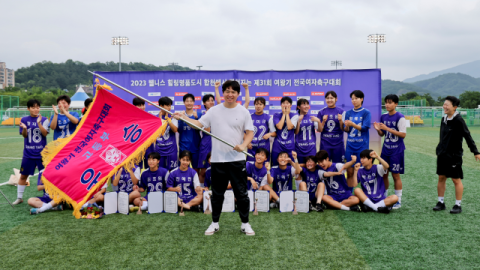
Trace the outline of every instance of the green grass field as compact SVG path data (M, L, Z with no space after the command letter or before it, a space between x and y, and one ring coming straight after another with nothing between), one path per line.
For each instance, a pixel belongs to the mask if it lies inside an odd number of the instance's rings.
M279 213L277 209L249 218L257 236L247 237L241 233L238 213L222 213L220 225L220 232L212 236L204 236L204 231L211 222L211 216L200 213L187 212L184 218L171 214L140 215L110 215L100 220L75 220L70 211L42 213L36 216L30 216L28 204L24 203L12 209L8 204L0 205L0 269L42 268L76 269L91 268L152 268L183 269L213 268L234 269L392 269L468 269L480 267L480 206L478 202L480 183L476 177L480 171L480 167L464 144L464 182L465 190L462 203L463 213L454 216L447 211L437 212L431 211L437 200L435 171L436 161L435 150L439 134L439 128L410 128L406 140L406 173L403 177L403 207L388 214L362 213L328 210L322 213L316 212L294 216L288 213ZM19 169L21 160L8 158L22 158L23 140L18 134L18 129L2 128L0 132L0 182L7 181L14 167ZM455 202L453 185L450 180L447 184L446 203L449 210ZM24 199L42 194L36 188L36 178L32 178L32 185L25 192ZM16 196L16 187L7 185L0 188L12 201ZM480 143L480 128L475 127L470 129L475 140ZM389 192L393 195L393 181Z

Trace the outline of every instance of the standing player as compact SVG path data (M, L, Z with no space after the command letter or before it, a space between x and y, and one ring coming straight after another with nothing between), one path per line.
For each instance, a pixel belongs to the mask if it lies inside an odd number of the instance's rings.
M50 127L54 132L54 140L68 137L74 133L77 125L79 122L79 116L77 112L70 112L68 111L71 101L70 97L63 95L57 98L58 110L53 104L52 106L54 113L50 120ZM60 109L60 114L58 111Z
M142 198L140 197L134 199L133 203L136 207L130 209L131 212L137 211L139 206L142 211L148 210L148 193L152 192L165 191L166 189L166 182L168 178L169 174L168 170L159 166L160 161L161 159L159 153L154 152L149 154L147 163L148 161L149 168L142 173L139 183L138 191L141 193L147 191L146 196Z
M199 174L199 178L201 186L204 186L205 177L206 169L211 166L207 161L207 156L211 151L212 147L212 143L211 136L206 134L207 133L202 132L202 136L200 144L199 162L196 168L200 168ZM202 101L207 114L209 109L215 105L214 97L210 94L203 95ZM205 128L205 131L210 132L210 128Z
M340 163L344 162L345 156L344 134L343 131L344 130L342 114L345 113L343 109L336 107L337 95L334 91L328 91L325 95L325 99L328 107L322 108L314 119L318 124L318 130L321 134L320 149L327 151L331 161L336 163Z
M22 118L19 127L19 132L24 138L24 148L20 172L21 175L17 187L17 199L13 204L14 206L23 202L23 194L26 187L28 175L34 175L36 167L41 172L44 168L41 153L45 146L46 146L47 140L49 122L47 118L40 115L40 103L37 99L32 99L27 102L27 108L31 115Z
M297 153L300 166L304 167L306 160L305 160L307 156L314 156L316 152L316 136L315 132L318 128L318 122L311 120L315 118L308 113L310 108L309 101L305 99L299 99L297 102L297 106L298 118L295 131L295 150Z
M201 138L200 131L181 121L180 121L178 126L179 138L179 148L180 152L186 150L190 151L192 155L191 159L192 167L198 171L197 167L199 163L199 149ZM196 120L200 119L202 116L201 112L197 113L197 110L193 109L195 101L194 95L190 93L183 96L183 101L186 109L185 112L186 116L191 119Z
M30 210L30 214L33 215L38 214L44 212L48 210L57 210L62 212L63 208L62 204L57 205L50 197L48 193L45 190L45 188L41 179L43 174L41 171L38 176L37 187L38 192L43 190L43 196L39 197L33 197L28 199L27 203L32 207L34 207Z
M325 189L325 184L323 183L322 176L323 171L321 171L317 164L315 156L307 156L305 159L305 166L302 170L301 175L302 181L299 186L299 190L304 191L309 191L310 209L312 211L324 212L321 204ZM313 206L316 205L316 207Z
M460 100L453 96L446 96L443 107L445 115L442 120L440 131L440 140L436 149L437 159L437 174L439 178L437 187L438 197L438 204L432 209L435 211L445 210L444 196L446 188L446 182L447 178L451 178L455 187L455 191L456 201L450 213L455 214L462 212L461 205L461 201L463 193L463 185L461 180L463 179L462 161L463 150L462 145L464 137L470 150L475 156L475 160L480 160L480 154L471 136L468 128L460 114L456 110L460 104Z
M278 156L280 152L285 152L292 159L291 153L295 148L294 138L295 134L295 130L298 120L298 116L291 112L292 100L289 96L285 97L282 97L281 102L282 113L275 113L269 122L270 130L272 133L275 132L277 136L275 137L272 148L272 167L278 165Z
M355 187L359 181L361 185L361 188L356 188L353 193L358 197L363 204L375 211L388 214L391 210L391 208L398 200L397 195L385 196L385 189L383 177L388 171L389 166L387 162L377 155L375 151L367 149L362 151L360 154L362 168L360 168L360 164L355 164L353 182ZM374 165L373 163L376 157L382 165Z
M266 105L266 100L262 97L257 97L254 102L255 108L255 113L251 114L252 121L254 126L254 136L251 143L248 147L248 152L255 157L257 149L263 148L270 152L270 142L269 138L277 136L275 132L269 132L269 124L270 116L264 113L264 109ZM247 161L254 161L257 159L247 156ZM270 159L269 155L267 157L267 163Z
M192 207L196 207L201 204L203 200L202 189L200 186L200 184L197 172L193 169L189 167L192 159L191 158L192 154L187 150L185 150L180 153L179 159L180 163L179 167L171 171L168 178L167 183L167 190L170 191L178 192L179 196L178 201L178 205L188 210L192 209ZM197 208L194 210L198 210Z
M351 167L356 161L356 156L352 156L350 161L345 164L332 162L329 158L329 153L325 150L321 150L317 153L316 158L318 163L323 170L321 172L321 176L324 180L327 192L323 197L323 200L327 205L337 209L349 211L361 211L360 207L358 207L359 201L358 197L352 195L353 188L358 184L353 182L353 177L347 180L345 177L345 168ZM317 208L323 209L323 207L317 203Z
M296 152L292 151L292 155L296 162L289 158L288 152L279 152L277 159L278 166L273 166L267 173L268 184L272 184L273 190L276 196L272 202L271 207L273 208L279 206L279 202L278 198L281 191L286 191L293 190L292 183L295 176L296 182L296 190L299 190L299 185L301 181L297 179L299 179L299 175L302 171L302 169L298 163L297 154Z
M169 118L167 113L161 110L159 116L163 121L167 121L168 125L167 126L164 134L158 137L156 141L155 150L160 156L159 162L159 166L166 169L170 171L177 167L178 158L177 160L178 152L176 138L176 133L178 130L178 120ZM159 106L169 111L171 110L172 100L168 97L161 97L158 101Z
M396 106L398 105L399 99L397 95L392 94L385 97L385 106L388 112L388 113L382 115L380 119L380 123L374 123L374 127L379 135L380 136L385 136L384 142L381 154L381 156L389 165L394 182L395 195L398 197L398 201L393 207L393 209L397 209L401 207L402 187L402 182L399 174L404 174L404 149L405 151L404 139L406 136L406 121L404 115L396 111ZM389 184L388 173L384 175L385 190L385 196L387 196Z
M148 164L147 162L149 153L155 152L155 146L153 143L146 149L144 157L143 162L140 163L140 166L146 169L148 168ZM145 111L146 107L145 105L145 101L137 97L136 97L132 100L132 104L141 110Z
M353 155L357 156L357 163L360 159L360 152L369 148L369 131L371 123L371 115L370 111L362 107L364 99L364 93L359 90L355 90L350 94L352 105L353 103L354 108L345 112L343 117L345 126L344 129L348 134L345 155L346 162L350 162L352 154ZM347 178L353 177L354 168L351 167L347 169Z

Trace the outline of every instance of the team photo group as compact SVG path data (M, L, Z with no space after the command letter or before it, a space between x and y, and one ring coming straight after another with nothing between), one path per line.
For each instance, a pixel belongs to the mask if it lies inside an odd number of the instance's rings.
M182 97L185 111L169 114L174 103L167 95L158 98L158 104L162 109L158 116L167 124L165 132L146 151L143 161L126 169L121 169L85 203L82 207L102 206L109 184L112 190L127 193L131 212L148 210L148 192L171 191L178 193L178 208L194 211L203 211L204 191L211 191L212 222L204 234L211 235L218 231L225 191L231 188L235 196L236 207L242 223L241 231L247 235L256 235L249 222L250 202L248 190L262 190L270 192L270 208L279 208L281 192L294 190L309 192L309 211L322 212L327 209L361 212L373 211L387 214L402 207L402 185L401 175L405 173L405 144L408 122L402 114L396 110L399 100L398 95L388 95L383 99L386 111L379 119L373 119L369 110L363 107L364 100L369 98L367 89L353 90L349 94L353 109L345 110L337 105L338 97L336 91L329 91L324 94L326 106L312 115L309 99L300 98L294 102L288 95L280 99L281 111L270 115L265 109L268 103L264 97L258 96L253 100L255 112L249 113L249 86L231 79L223 83L215 82L215 94L202 95L203 113L194 108L196 97L188 92ZM59 96L52 116L48 118L40 114L40 102L32 98L27 104L30 115L22 118L19 132L24 138L24 148L17 191L17 199L13 205L22 203L28 177L39 171L37 188L44 195L27 199L32 215L54 210L63 210L64 205L55 203L45 189L41 179L44 167L41 153L47 144L47 135L53 130L53 140L66 138L74 133L83 118L76 112L68 110L71 102L69 96ZM438 201L433 211L446 210L444 199L447 178L451 178L454 184L456 200L450 214L461 213L462 186L462 143L464 138L476 159L480 161L480 155L463 119L456 111L460 103L459 98L447 96L443 106L444 112L440 132L440 141L437 148ZM372 150L370 146L370 128L384 138L381 153ZM131 103L142 111L146 108L144 99L136 97ZM82 115L86 114L93 100L87 98ZM244 104L237 102L242 91L246 92ZM230 145L209 136L207 132L228 142ZM389 196L390 178L393 183L393 191ZM317 143L317 132L321 137Z

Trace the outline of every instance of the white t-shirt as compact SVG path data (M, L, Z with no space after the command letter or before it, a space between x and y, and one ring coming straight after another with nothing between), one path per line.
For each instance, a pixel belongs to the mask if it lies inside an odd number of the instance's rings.
M199 121L205 128L211 127L212 134L234 145L239 145L243 143L244 131L249 130L253 131L254 129L250 113L246 108L238 104L233 108L226 108L223 103L211 108ZM246 159L245 154L236 151L230 146L216 139L212 139L211 163L217 163L238 161L242 161Z

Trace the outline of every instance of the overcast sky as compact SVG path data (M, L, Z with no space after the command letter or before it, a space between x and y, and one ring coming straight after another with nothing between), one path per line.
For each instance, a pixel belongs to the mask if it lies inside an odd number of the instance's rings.
M392 1L378 0L360 1L356 0L334 1L278 1L234 1L216 0L194 1L97 1L16 1L0 0L2 26L0 32L0 62L6 62L9 68L17 69L42 61L63 62L70 59L87 63L95 62L118 61L118 46L111 46L111 36L129 36L130 45L122 47L122 62L138 62L165 65L173 61L191 68L201 65L208 70L264 70L331 69L331 60L341 60L345 69L375 68L375 44L367 43L367 35L375 33L386 34L387 43L379 44L379 66L382 70L383 79L401 80L480 59L480 1L467 0L445 1L440 0Z

